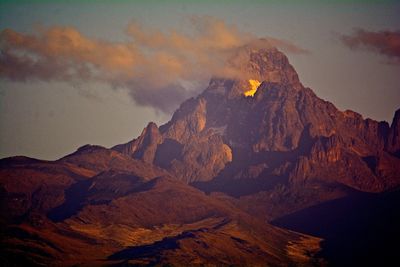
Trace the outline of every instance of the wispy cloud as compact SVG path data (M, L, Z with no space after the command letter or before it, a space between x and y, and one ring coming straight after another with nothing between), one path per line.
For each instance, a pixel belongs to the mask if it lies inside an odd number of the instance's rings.
M363 30L365 29L356 29L352 35L341 35L340 40L347 46L352 49L367 49L383 55L393 60L400 65L400 31L376 31L378 32Z
M15 81L41 80L46 81L58 80L75 83L89 81L99 81L130 90L130 94L138 104L152 106L158 110L165 112L170 112L187 97L196 93L196 85L208 80L212 75L229 76L237 74L233 66L227 64L229 58L243 46L258 39L250 33L242 32L234 26L212 17L199 17L193 16L189 21L190 33L185 34L172 30L165 32L150 28L135 22L130 23L125 32L128 38L126 42L112 42L87 37L73 27L64 27L56 26L39 30L32 34L19 33L11 29L5 29L0 34L0 77ZM263 45L275 46L289 53L306 53L307 51L288 41L269 37L263 37Z

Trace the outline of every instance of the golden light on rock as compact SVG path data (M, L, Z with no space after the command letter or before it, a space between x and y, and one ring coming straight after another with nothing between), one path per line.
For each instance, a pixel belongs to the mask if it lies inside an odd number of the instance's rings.
M249 96L253 97L256 92L258 88L261 83L260 81L253 79L251 79L249 80L250 90L244 92L244 94L246 97Z

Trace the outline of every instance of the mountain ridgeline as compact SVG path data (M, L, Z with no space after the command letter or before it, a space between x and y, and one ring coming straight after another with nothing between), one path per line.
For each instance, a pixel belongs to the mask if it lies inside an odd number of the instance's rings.
M391 124L368 119L353 111L340 111L331 103L317 97L311 89L303 86L286 56L275 48L257 48L245 46L239 59L233 62L243 75L235 78L212 78L207 88L197 97L186 100L176 111L169 122L159 127L151 121L139 136L127 143L108 148L90 145L83 146L73 153L55 161L44 161L23 157L6 158L0 161L0 186L2 237L2 261L10 266L35 265L131 265L260 265L283 266L323 266L335 264L344 266L348 258L323 249L330 246L331 235L296 225L295 214L307 214L308 208L320 212L319 205L324 205L333 221L343 219L332 203L343 205L341 200L357 198L356 205L363 206L363 195L397 194L400 183L400 109L396 113ZM386 205L398 205L398 197L383 197L394 201ZM366 203L372 205L371 196ZM351 264L358 264L355 257Z
M331 103L318 98L311 89L302 86L295 71L283 54L274 48L266 50L249 50L248 73L254 73L253 78L262 81L254 96L245 97L244 93L250 86L248 80L212 79L208 87L202 94L183 103L168 123L158 128L154 123L150 123L138 138L124 144L111 148L121 153L165 169L179 179L187 183L206 182L224 179L229 183L244 179L256 180L260 179L267 180L273 177L281 177L278 182L287 185L301 185L316 182L341 184L357 190L369 192L380 192L396 187L400 182L398 165L400 149L400 110L396 112L392 124L362 118L360 114L349 110L342 112Z

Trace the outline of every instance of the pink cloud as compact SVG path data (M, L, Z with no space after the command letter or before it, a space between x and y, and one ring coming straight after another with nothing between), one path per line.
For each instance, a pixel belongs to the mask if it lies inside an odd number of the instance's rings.
M182 81L197 84L207 80L213 75L226 76L237 75L239 71L227 63L229 58L241 47L258 39L251 34L241 31L234 26L212 17L197 17L193 16L187 26L192 28L190 34L181 33L174 30L163 32L135 23L129 24L126 30L127 41L121 42L112 42L88 37L72 27L62 27L56 26L38 30L32 34L23 34L7 28L0 33L0 77L15 81L41 80L46 81L56 80L70 82L100 81L130 90L130 94L138 104L152 106L164 112L171 112L185 98L197 92L190 90L186 90L182 85ZM306 51L288 41L274 38L266 37L261 44L269 46L275 46L289 53L306 53Z
M394 60L400 64L400 31L382 31L374 32L361 29L357 29L352 35L342 35L340 38L343 43L347 46L352 49L368 49L380 54L384 55Z

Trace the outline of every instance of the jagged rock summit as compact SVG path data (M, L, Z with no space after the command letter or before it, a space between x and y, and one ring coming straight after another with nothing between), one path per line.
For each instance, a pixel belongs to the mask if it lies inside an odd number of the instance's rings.
M152 123L145 128L141 136L126 144L114 147L115 150L165 169L187 183L223 180L231 185L237 180L247 179L268 181L275 180L274 184L290 185L317 182L341 184L357 190L372 192L380 192L396 186L400 183L398 150L400 141L399 136L399 110L391 124L362 118L361 114L351 111L340 111L331 103L318 98L312 90L303 86L300 82L297 74L285 55L275 48L257 48L245 46L232 61L239 66L244 78L231 79L214 77L206 90L197 97L185 101L174 114L169 122L159 127ZM257 80L259 85L253 96L246 96L245 92L251 89L251 80Z

